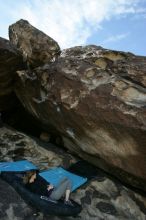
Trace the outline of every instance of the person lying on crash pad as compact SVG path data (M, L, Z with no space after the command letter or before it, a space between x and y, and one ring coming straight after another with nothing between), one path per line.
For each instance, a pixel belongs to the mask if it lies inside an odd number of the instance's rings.
M44 179L34 171L27 171L23 178L23 182L28 190L29 190L34 193L38 194L42 196L45 196L52 200L59 200L62 196L66 196L65 197L64 203L67 205L73 205L71 201L69 199L71 191L72 185L71 181L66 177L61 180L57 187L55 187L51 184L50 184Z

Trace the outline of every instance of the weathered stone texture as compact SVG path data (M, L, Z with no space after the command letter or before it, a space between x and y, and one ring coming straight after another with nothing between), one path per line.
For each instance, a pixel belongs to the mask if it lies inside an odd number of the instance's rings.
M145 57L135 56L134 54L107 50L93 45L83 47L76 47L64 50L55 62L43 66L30 71L18 71L15 89L16 93L20 100L27 110L48 127L48 131L50 126L56 128L62 136L65 146L85 159L121 178L129 183L146 190L146 162L145 158L146 152L146 98L145 78L146 68Z
M28 65L28 66L32 68L35 67L42 65L49 62L54 61L60 53L60 48L56 41L55 41L50 37L45 34L34 27L27 21L21 19L17 22L9 27L9 34L10 40L12 43L14 45L19 49L23 56L25 62L26 60Z
M15 101L13 91L13 84L14 76L16 72L16 70L22 69L22 58L15 47L11 45L9 41L5 39L1 38L0 39L0 111L8 109L14 104L13 101Z

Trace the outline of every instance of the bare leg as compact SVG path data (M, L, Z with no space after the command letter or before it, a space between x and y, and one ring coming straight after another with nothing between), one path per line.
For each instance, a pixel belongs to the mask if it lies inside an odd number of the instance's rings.
M68 201L69 199L70 194L71 190L71 183L69 179L64 179L64 180L60 182L60 183L53 191L50 196L51 199L58 200L63 196L65 195L65 201Z
M68 201L69 200L70 192L71 192L68 188L65 193L65 201Z

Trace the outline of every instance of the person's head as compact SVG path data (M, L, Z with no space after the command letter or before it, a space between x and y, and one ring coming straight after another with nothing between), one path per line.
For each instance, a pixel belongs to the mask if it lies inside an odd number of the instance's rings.
M36 178L36 171L34 170L30 171L27 171L23 178L23 183L26 184L31 182L35 182L34 181Z

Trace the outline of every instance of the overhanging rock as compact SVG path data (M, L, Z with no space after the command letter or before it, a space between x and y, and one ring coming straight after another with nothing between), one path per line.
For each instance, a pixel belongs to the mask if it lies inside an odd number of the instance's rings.
M27 71L18 71L15 87L16 94L26 109L44 124L48 130L53 127L60 133L63 139L65 147L79 155L85 159L129 183L146 191L146 162L145 158L146 152L146 64L146 58L128 53L107 50L97 46L91 45L83 47L76 47L64 50L58 58L52 62L48 62L43 66Z

